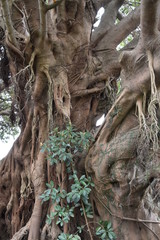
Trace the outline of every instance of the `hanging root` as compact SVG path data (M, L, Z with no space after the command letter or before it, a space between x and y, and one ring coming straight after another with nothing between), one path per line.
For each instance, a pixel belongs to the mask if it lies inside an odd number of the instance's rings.
M157 104L159 108L160 100L158 94L158 93L155 81L155 75L153 67L153 57L150 51L147 51L148 61L149 68L151 79L151 97L150 102L148 106L148 113L151 120L150 129L150 138L153 144L153 151L155 152L159 149L158 134L160 129L159 129L157 116L156 113Z
M38 119L37 121L38 111L36 107L34 110L32 124L32 142L31 157L31 162L34 162L35 151L36 141L36 133L37 125Z
M48 69L46 68L47 69L43 69L43 71L47 78L48 82L48 129L51 130L52 130L53 123L52 120L53 120L52 117L52 106L53 96L52 98L53 92L53 82L50 76Z
M147 127L146 120L144 114L144 109L143 102L142 98L139 98L136 103L137 108L138 112L139 121L140 125L140 129L144 128L144 129L146 132L147 135Z
M29 92L31 94L33 82L34 82L35 78L33 67L34 61L37 54L38 53L36 49L32 54L31 57L28 67L30 68L30 75L29 79L26 84L25 87L26 92Z
M144 107L145 101L145 96L144 94L144 98L139 98L136 103L137 108L138 112L139 121L140 127L140 133L138 145L137 149L138 157L143 166L144 163L143 162L146 157L148 154L150 139L150 130L146 122L145 116L144 113L145 105Z
M138 111L139 120L140 126L140 134L137 153L138 151L138 156L141 162L141 164L145 158L146 160L149 155L150 142L152 142L153 153L154 152L155 154L159 148L158 134L160 129L159 129L157 116L156 111L158 105L159 108L160 102L160 101L155 81L155 75L153 65L153 57L150 51L148 49L147 53L148 59L148 63L151 80L151 94L150 101L148 105L148 113L149 121L150 122L146 123L145 115L146 103L146 95L145 91L144 94L143 99L139 98L136 103L136 104Z

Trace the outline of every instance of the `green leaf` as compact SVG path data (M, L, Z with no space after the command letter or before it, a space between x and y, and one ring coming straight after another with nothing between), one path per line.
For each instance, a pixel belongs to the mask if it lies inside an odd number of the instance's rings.
M105 232L101 235L101 239L105 239L104 240L106 239L106 232Z
M77 193L72 196L72 200L73 200L75 204L79 202L80 200L80 194Z
M96 232L98 232L102 229L101 228L100 226L96 228Z
M47 224L50 225L52 221L51 218L48 218L46 221Z
M89 218L93 218L93 215L89 213L87 213L87 217Z
M116 236L114 232L108 232L108 236L110 240L111 238L111 240L116 238Z
M112 225L112 223L110 222L108 222L107 227L107 229L110 229Z
M63 221L66 223L68 223L70 219L68 216L67 216L63 218Z
M108 233L109 240L110 240L114 239L113 235L109 232Z
M67 240L67 235L63 233L62 233L58 236L58 240Z

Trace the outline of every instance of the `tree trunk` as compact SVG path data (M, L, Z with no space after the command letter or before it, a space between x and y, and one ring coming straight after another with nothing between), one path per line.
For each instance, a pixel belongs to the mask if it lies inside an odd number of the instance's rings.
M119 24L115 24L119 9L124 2L119 0L105 1L65 0L49 1L35 0L11 1L1 0L1 7L6 31L4 45L8 52L11 80L15 90L16 104L18 106L21 132L8 155L0 163L1 180L0 185L0 231L2 240L12 239L47 240L56 239L62 230L53 220L51 227L46 224L47 214L55 207L48 203L42 204L39 197L46 189L46 183L53 179L55 186L59 184L56 167L49 165L46 152L42 152L42 146L48 139L50 132L56 127L63 130L68 122L72 123L78 131L91 131L96 138L87 154L79 157L77 168L79 172L83 169L91 176L95 186L92 191L91 196L94 212L94 221L87 220L92 233L82 233L82 239L97 239L93 227L100 220L111 221L118 240L141 240L160 239L160 229L159 192L160 186L159 171L160 167L159 148L159 104L160 70L159 66L160 54L159 44L160 36L158 28L159 24L159 0L143 0L140 7L138 7L127 16L121 20ZM117 45L140 24L141 28L140 39L135 49L121 52L116 50ZM105 12L99 27L93 30L96 14L100 7L105 7ZM105 121L98 131L95 125L97 119L105 113ZM84 221L79 215L70 225L71 230ZM121 92L117 96L117 79L121 77ZM61 175L65 176L65 167L61 166ZM64 232L68 232L68 226L64 225ZM108 92L108 88L113 90Z

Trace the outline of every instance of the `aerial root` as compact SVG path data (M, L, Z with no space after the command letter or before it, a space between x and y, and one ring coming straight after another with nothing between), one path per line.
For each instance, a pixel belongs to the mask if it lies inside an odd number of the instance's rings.
M52 108L53 96L52 98L53 92L53 82L49 73L49 71L46 67L44 70L43 68L43 71L47 78L48 82L48 128L49 130L52 129L52 124L53 126L52 119Z
M142 98L139 98L136 103L137 108L138 112L139 123L140 125L140 130L142 131L144 130L146 134L147 139L149 139L149 134L148 134L149 132L148 125L147 125L144 113L144 109L145 107L143 106L143 102Z
M38 111L36 107L34 110L32 124L32 131L31 129L32 133L32 142L31 157L31 162L35 161L34 160L35 149L36 143L36 136L37 122Z
M153 65L153 57L151 52L149 51L147 51L148 60L148 64L151 78L151 97L150 102L148 106L148 113L151 120L150 131L150 138L153 144L153 151L155 152L159 149L158 134L160 129L159 129L157 116L156 112L157 106L157 104L159 108L160 106L160 101L156 85L155 79L155 75Z
M140 128L140 140L138 148L138 152L140 159L144 158L144 154L149 150L149 145L151 141L154 154L159 148L159 144L158 135L160 128L159 130L157 115L156 111L157 107L158 104L158 106L160 105L160 101L156 85L155 79L155 75L153 65L153 58L152 54L148 49L147 54L148 60L148 64L151 80L151 94L150 101L148 105L148 111L149 123L146 123L145 115L146 103L146 92L144 92L143 100L142 97L137 100L136 104L138 111L139 120Z
M11 240L22 240L24 237L25 236L28 234L30 226L30 221L29 219L28 223L17 232L15 233Z
M41 237L41 239L39 240L45 240L46 238L49 226L50 225L46 224L45 225L42 230Z
M146 120L143 110L144 112L145 107L143 105L144 101L143 101L142 97L137 100L136 104L138 112L139 121L140 127L139 136L139 140L137 148L138 157L140 161L141 164L144 165L144 161L146 158L146 154L148 154L149 145L150 141L150 130L146 122Z
M28 66L30 69L31 73L29 79L26 84L25 87L25 89L28 93L28 88L29 90L30 91L31 91L33 82L34 82L35 74L34 76L33 66L35 58L37 54L37 50L36 50L32 53L31 58Z
M7 210L6 214L8 214L8 212L12 209L13 203L13 193L12 193L9 201L7 205Z

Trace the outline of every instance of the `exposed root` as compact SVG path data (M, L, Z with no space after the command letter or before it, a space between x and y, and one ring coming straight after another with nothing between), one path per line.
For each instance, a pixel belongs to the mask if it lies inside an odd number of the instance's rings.
M45 239L55 240L59 237L58 236L61 232L60 228L57 226L59 225L57 225L55 220L53 220L51 224L52 225L49 225L46 223L43 228L41 233L40 240L47 240ZM48 213L53 212L54 212L54 206L50 201L50 205L51 205L48 209Z
M29 230L30 226L30 219L27 224L23 227L16 233L14 235L11 240L22 240L24 236L28 235Z
M8 36L6 36L6 42L8 47L15 53L19 56L20 56L23 61L24 61L24 58L20 50L11 43L13 42L10 41Z
M39 240L45 240L47 235L49 225L48 227L48 223L47 225L46 223L42 230L41 237L41 239Z

